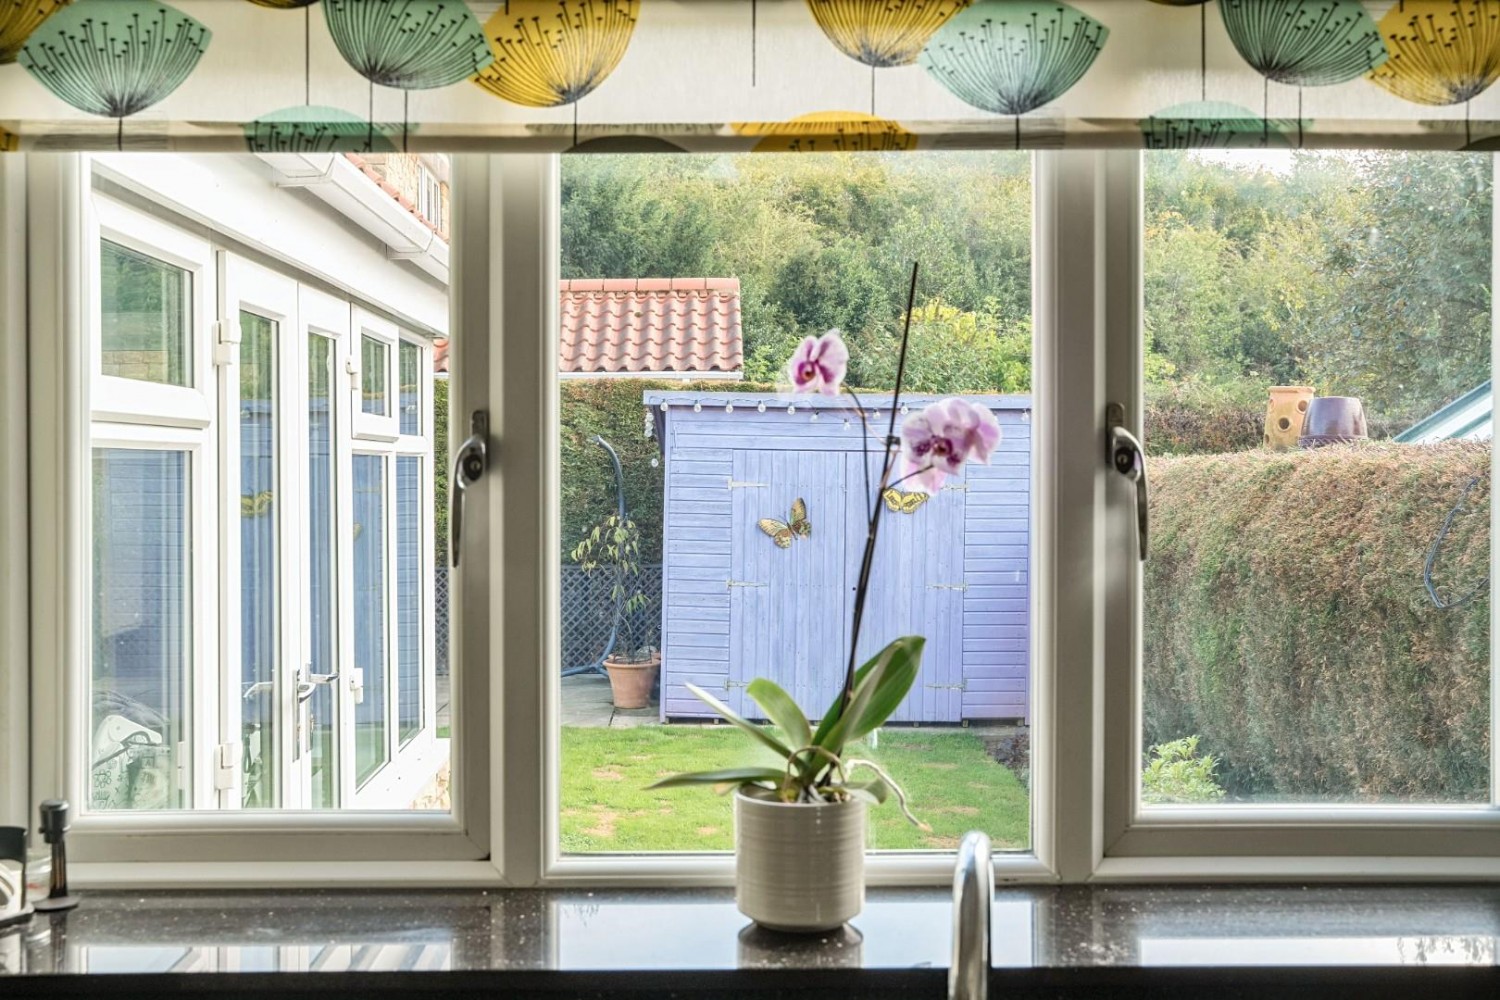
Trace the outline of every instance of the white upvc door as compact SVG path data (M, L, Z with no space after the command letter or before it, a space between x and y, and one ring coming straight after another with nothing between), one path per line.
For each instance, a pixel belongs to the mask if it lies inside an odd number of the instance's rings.
M228 252L220 252L221 313L214 350L220 378L220 527L221 565L227 569L221 594L221 668L224 673L219 754L239 754L238 787L221 789L221 808L306 808L308 778L296 723L301 667L302 609L298 585L302 555L298 509L288 499L301 497L300 422L294 416L304 395L305 352L300 335L298 284L293 280Z

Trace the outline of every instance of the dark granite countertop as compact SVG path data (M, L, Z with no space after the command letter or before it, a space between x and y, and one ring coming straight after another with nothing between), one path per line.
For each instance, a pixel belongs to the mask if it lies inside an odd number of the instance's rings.
M841 933L801 938L761 932L736 911L730 891L433 891L315 891L278 893L94 892L78 910L0 932L0 995L300 995L332 988L426 996L528 995L773 995L942 996L951 945L949 894L938 890L871 890L865 912ZM1500 885L1369 887L1005 887L994 894L992 991L995 996L1143 995L1330 996L1410 995L1413 990L1500 998Z

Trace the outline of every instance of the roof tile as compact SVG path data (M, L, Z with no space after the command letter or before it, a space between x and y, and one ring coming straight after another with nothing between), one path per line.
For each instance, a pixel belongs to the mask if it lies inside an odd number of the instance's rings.
M705 374L739 371L744 363L738 278L673 278L669 279L573 279L560 282L560 371L567 373L621 373Z

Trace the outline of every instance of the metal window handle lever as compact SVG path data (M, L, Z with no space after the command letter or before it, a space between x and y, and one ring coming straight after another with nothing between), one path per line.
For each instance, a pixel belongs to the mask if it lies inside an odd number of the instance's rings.
M1143 563L1148 557L1148 543L1149 491L1144 450L1140 442L1124 425L1124 409L1120 404L1109 403L1106 412L1107 434L1107 460L1115 470L1135 485L1136 513L1139 558Z
M488 413L483 410L475 410L471 417L471 434L459 447L455 455L453 472L450 478L450 552L453 568L459 565L464 506L467 488L482 477L486 468L488 454Z

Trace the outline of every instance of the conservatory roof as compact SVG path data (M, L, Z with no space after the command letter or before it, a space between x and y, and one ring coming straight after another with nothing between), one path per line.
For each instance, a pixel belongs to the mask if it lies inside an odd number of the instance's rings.
M566 375L624 375L715 378L739 377L743 361L740 291L738 278L666 278L658 279L568 279L560 282L561 341L559 371Z

